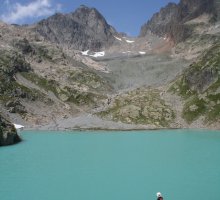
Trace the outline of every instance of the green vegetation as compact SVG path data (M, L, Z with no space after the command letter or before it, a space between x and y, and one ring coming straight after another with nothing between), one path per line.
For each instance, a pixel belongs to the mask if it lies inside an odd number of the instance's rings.
M83 71L79 69L73 72L73 71L70 72L69 81L74 84L75 83L79 85L80 86L86 86L91 90L97 91L97 90L101 91L105 91L110 89L110 87L105 80L100 77L100 76L95 73L94 72L85 70Z
M0 70L1 76L8 76L8 78L12 78L15 73L25 71L30 71L30 65L26 62L24 57L20 54L14 51L8 51L0 50Z
M54 80L48 80L43 77L36 75L38 74L32 73L28 73L24 72L20 74L25 77L28 80L32 82L41 88L42 88L46 91L50 91L54 93L59 99L65 102L68 102L73 103L79 105L89 105L96 104L97 101L104 98L102 95L96 95L90 92L85 92L78 90L72 88L68 86L66 86L62 88L59 84L59 83Z
M69 94L68 97L67 102L71 102L76 104L79 105L85 105L94 104L95 102L94 97L95 99L95 95L94 95L91 93L80 92L80 91L68 88L67 90L69 90Z
M58 87L58 83L56 81L52 80L48 80L43 77L41 77L36 74L32 72L22 72L21 75L35 84L39 86L39 87L45 89L43 90L54 92L52 93L57 94L57 92L56 88Z
M35 51L35 55L38 57L39 61L46 60L52 61L53 56L54 52L55 51L49 51L49 49L47 47L39 45L33 45L33 47Z
M205 123L212 123L220 119L220 114L220 44L216 44L211 48L209 50L204 52L197 62L193 63L172 85L169 90L169 91L181 96L184 102L184 107L182 113L183 118L189 123L191 123L199 118L199 117L204 116L205 120Z
M115 121L120 121L125 123L149 125L154 125L158 127L168 127L175 117L173 112L170 106L166 105L165 101L160 98L160 91L151 89L138 89L133 91L132 91L117 97L114 100L110 107L106 110L98 113L98 115L105 118L109 118Z
M28 40L25 38L24 39L16 41L17 40L13 41L13 46L14 46L24 54L26 54L33 53L34 51Z
M191 90L189 86L184 78L185 77L182 77L180 78L170 87L169 92L173 92L173 93L177 94L183 98L186 99L195 94L196 92L192 90Z
M23 56L14 51L0 51L0 100L9 110L9 112L18 113L24 116L26 113L25 107L22 105L19 99L24 99L33 101L40 98L43 98L43 95L39 94L39 92L35 90L31 90L28 88L16 82L15 74L18 72L28 73L31 69L30 70L30 65L26 62Z
M208 112L206 118L207 123L211 123L216 121L220 119L220 104L217 104L213 106Z
M206 102L202 99L200 99L196 96L194 96L188 100L185 104L184 106L182 115L185 120L189 123L190 123L194 121L199 117L205 113L207 109L206 106Z

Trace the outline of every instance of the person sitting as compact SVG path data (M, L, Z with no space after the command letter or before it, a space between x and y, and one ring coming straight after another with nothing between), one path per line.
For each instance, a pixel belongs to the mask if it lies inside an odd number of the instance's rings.
M157 200L163 200L162 194L159 192L155 195L157 195Z

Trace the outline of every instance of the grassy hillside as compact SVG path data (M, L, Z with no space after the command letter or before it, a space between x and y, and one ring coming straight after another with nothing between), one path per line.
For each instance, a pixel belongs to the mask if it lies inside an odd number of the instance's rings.
M184 107L182 111L182 116L189 124L201 117L204 117L203 121L207 124L210 124L219 120L220 118L220 44L216 44L208 50L204 52L198 60L189 66L179 78L175 82L171 87L170 91L181 96L184 102Z
M156 89L152 89L148 88L147 89L141 88L142 89L137 89L121 95L117 96L106 110L99 113L98 112L98 116L108 119L116 121L120 121L125 123L132 124L152 125L156 127L169 127L171 122L175 119L174 113L169 105L167 105L165 101L160 97L160 91Z

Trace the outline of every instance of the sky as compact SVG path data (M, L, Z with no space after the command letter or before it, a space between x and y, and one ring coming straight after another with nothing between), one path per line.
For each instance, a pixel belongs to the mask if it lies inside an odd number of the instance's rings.
M131 36L136 36L139 34L141 26L149 20L155 12L159 11L161 7L165 6L170 2L178 3L180 0L0 0L0 19L5 22L9 23L22 24L31 24L36 22L42 19L52 15L57 12L66 13L72 12L76 9L81 5L85 5L91 7L95 7L105 18L109 24L116 28L117 31L126 33Z

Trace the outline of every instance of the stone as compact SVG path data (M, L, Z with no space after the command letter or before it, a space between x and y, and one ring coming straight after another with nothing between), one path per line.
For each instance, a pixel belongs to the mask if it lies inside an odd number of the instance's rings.
M140 112L141 108L134 105L129 105L122 107L120 110L120 115L124 117L128 117L134 119L138 118L140 116Z
M189 108L190 111L193 112L197 110L198 108L198 106L196 105L191 105Z
M17 132L13 124L12 124L0 114L0 146L10 145L20 142L21 140L17 133Z

